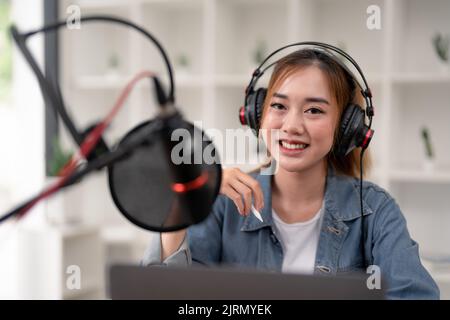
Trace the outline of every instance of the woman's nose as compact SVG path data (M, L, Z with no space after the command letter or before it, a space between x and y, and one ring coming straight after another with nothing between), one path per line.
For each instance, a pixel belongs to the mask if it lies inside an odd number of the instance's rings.
M305 130L305 126L303 117L302 113L290 112L285 116L281 129L284 132L288 134L297 135L303 134Z

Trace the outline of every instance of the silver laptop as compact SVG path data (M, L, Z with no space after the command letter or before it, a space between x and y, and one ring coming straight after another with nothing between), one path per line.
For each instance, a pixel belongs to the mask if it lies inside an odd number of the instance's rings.
M133 265L113 265L110 270L110 298L115 299L189 300L288 300L311 299L383 299L383 291L378 289L369 290L366 283L367 277L363 276L335 277L314 276L293 274L286 274L247 270L225 268L199 267L176 267L155 266L145 267Z

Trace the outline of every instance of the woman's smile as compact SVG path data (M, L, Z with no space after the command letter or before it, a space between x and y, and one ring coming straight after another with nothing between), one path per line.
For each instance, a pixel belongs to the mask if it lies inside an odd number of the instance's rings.
M309 146L309 144L304 143L300 141L296 141L290 140L280 139L279 142L279 148L281 153L288 156L297 156L301 155L306 151Z

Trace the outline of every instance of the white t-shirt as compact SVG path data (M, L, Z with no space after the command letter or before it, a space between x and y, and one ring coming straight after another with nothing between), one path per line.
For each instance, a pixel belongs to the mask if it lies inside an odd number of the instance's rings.
M272 212L272 216L280 239L284 254L284 257L282 265L282 272L312 274L314 270L316 252L318 244L324 204L322 202L322 206L318 212L308 221L289 224L281 220L281 219L273 209Z

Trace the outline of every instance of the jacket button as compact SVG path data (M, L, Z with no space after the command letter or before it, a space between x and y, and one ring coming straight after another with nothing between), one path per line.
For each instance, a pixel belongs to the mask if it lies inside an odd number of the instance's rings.
M338 229L332 226L328 226L327 229L331 232L337 235L340 235L341 234L341 230Z
M330 273L331 271L331 269L329 267L325 266L317 266L317 270L318 268L321 272L326 273Z

